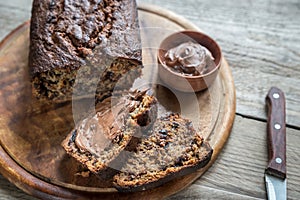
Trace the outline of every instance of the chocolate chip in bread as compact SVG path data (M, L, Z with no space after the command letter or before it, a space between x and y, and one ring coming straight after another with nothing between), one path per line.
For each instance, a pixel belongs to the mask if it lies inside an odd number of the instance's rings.
M99 104L99 108L96 114L85 119L75 127L62 143L62 145L68 154L73 157L94 173L98 174L108 167L119 169L123 163L121 160L125 159L126 155L120 155L121 151L125 153L130 151L130 149L135 149L136 147L133 143L138 144L133 138L140 138L141 132L145 129L149 129L155 121L157 115L156 98L152 96L148 95L144 92L134 91L120 98L117 102L112 104L111 98L108 98ZM141 119L145 117L145 121Z
M79 73L84 74L77 90L77 97L93 94L98 102L111 94L117 82L122 76L127 75L124 88L128 89L132 83L141 73L141 44L139 30L137 8L135 0L112 0L90 1L85 0L81 1L73 0L33 0L32 13L30 32L30 44L29 63L33 92L34 96L40 99L51 100L57 102L72 100L73 88ZM95 87L90 86L96 83Z
M191 173L205 166L210 161L213 151L209 144L195 131L190 120L185 119L177 114L171 114L168 116L157 119L149 136L150 137L143 138L137 147L135 152L131 154L126 163L122 168L119 173L114 176L114 185L119 191L128 192L139 191L156 187L174 178Z

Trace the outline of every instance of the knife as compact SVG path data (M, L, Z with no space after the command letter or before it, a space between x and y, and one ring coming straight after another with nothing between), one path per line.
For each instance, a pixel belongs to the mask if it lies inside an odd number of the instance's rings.
M279 89L273 86L269 91L266 97L266 102L268 111L267 130L268 156L268 164L265 170L265 178L268 200L287 200L286 177L286 135L285 112L285 100L284 93Z

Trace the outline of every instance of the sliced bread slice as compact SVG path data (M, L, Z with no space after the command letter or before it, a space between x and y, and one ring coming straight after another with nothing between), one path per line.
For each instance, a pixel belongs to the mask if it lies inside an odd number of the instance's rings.
M119 191L126 192L140 191L156 187L174 178L191 173L205 166L210 161L213 151L208 142L204 141L203 137L198 134L193 127L191 121L183 118L176 114L171 114L168 116L157 119L148 137L142 139L136 150L129 158L119 173L114 176L114 185Z
M140 92L135 91L121 98L115 105L111 106L111 98L108 98L99 105L99 109L96 114L85 119L75 127L62 143L62 145L67 153L73 157L85 166L92 172L96 174L110 166L111 162L116 159L123 150L128 147L134 150L135 146L131 143L136 140L132 139L140 134L142 130L150 127L156 119L157 111L156 98L146 94L146 91Z

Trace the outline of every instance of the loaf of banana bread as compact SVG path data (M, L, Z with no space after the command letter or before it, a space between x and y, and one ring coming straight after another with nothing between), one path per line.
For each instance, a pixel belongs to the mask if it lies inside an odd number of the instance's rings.
M30 42L29 65L33 90L33 94L39 99L51 100L57 102L61 102L72 99L74 85L77 81L76 97L95 95L97 102L111 95L117 82L124 76L121 89L128 89L132 83L141 73L141 44L139 30L137 9L135 0L103 0L97 1L83 0L79 1L75 0L33 0L32 13L30 32Z
M126 163L122 168L119 173L114 176L114 185L119 191L128 192L139 191L156 187L170 180L180 176L185 175L205 166L210 161L213 151L209 144L194 130L191 121L183 118L177 114L171 114L171 115L157 119L148 137L143 138L132 155L128 158Z

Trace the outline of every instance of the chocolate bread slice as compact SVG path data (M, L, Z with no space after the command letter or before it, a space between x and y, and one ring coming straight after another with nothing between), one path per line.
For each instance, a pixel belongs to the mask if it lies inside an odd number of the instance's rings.
M140 138L143 131L150 128L156 119L157 113L157 109L156 98L146 94L146 91L141 92L133 92L120 98L118 102L111 106L112 102L110 97L99 104L99 108L96 114L85 119L81 123L76 126L62 143L62 145L68 154L75 158L92 172L97 174L108 167L118 168L122 166L112 166L111 162L117 158L124 149L128 150L137 148L134 143L138 142L133 138ZM117 165L121 165L123 162L116 162Z
M191 121L180 117L178 114L172 114L168 116L158 119L152 129L149 137L142 139L136 150L128 159L126 163L121 170L121 172L114 176L114 185L119 191L126 192L130 192L143 190L153 188L175 178L195 171L198 169L203 167L210 161L213 151L209 144L194 130Z
M67 100L71 100L74 84L79 79L76 93L76 97L95 95L97 101L102 101L105 97L110 96L113 89L122 76L126 76L121 84L128 90L135 78L139 76L141 72L141 44L139 30L137 9L135 0L102 0L98 1L82 0L33 0L32 13L30 32L30 43L29 64L33 89L33 94L40 99L52 100L56 102L62 102Z

